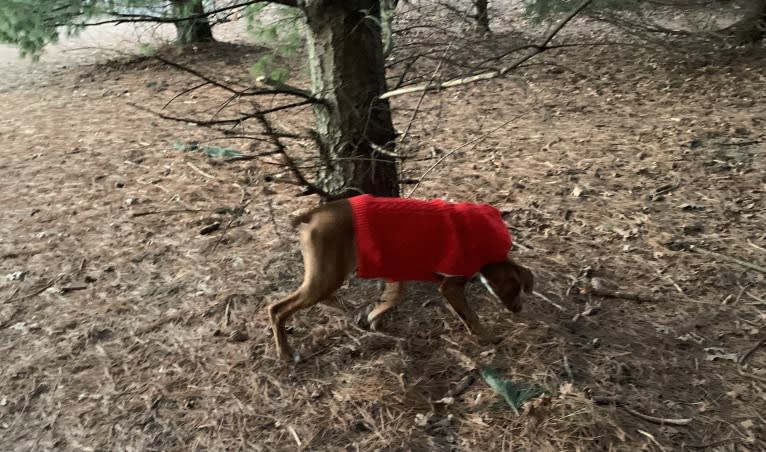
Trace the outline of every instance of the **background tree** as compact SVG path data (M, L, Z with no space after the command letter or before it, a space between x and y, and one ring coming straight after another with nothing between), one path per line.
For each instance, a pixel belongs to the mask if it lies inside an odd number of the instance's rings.
M528 52L510 65L494 68L484 63L462 65L457 78L439 84L432 75L431 82L388 92L385 55L392 45L383 30L390 25L397 2L393 0L366 0L344 1L322 0L278 0L270 2L297 9L303 19L307 49L306 56L311 75L311 92L286 85L272 71L262 76L259 82L271 88L236 90L219 83L213 83L228 90L236 97L280 94L300 97L299 101L264 110L254 101L251 113L230 119L196 122L203 125L220 124L236 125L250 119L259 121L263 133L270 136L298 183L307 187L306 191L330 199L365 193L387 196L399 196L397 140L388 97L480 81L502 76L537 54L550 48L548 44L561 27L590 2L586 0L538 44L519 47L487 62L496 62L516 51ZM173 0L173 17L161 16L162 4L147 1L125 0L121 3L98 1L84 4L74 0L47 0L37 3L20 0L15 0L0 11L4 12L3 27L7 31L2 37L29 51L37 51L58 36L57 25L65 24L72 33L92 23L149 22L168 22L177 24L181 42L210 39L208 16L223 12L228 13L259 2L251 1L231 2L224 6L204 13L200 0ZM266 118L266 114L308 103L313 105L315 120L313 136L318 148L317 171L313 181L301 173L288 155L279 133ZM105 14L113 17L100 21L93 20Z
M177 31L177 43L184 45L199 42L209 41L213 39L211 25L202 0L171 0L170 4L162 0L99 0L91 1L69 0L4 0L0 5L0 41L17 45L23 54L37 55L47 44L57 41L62 32L68 35L76 34L87 26L104 23L139 22L173 23ZM238 2L229 2L217 11L229 11ZM189 18L184 20L178 18Z
M202 0L172 0L173 17L178 18L191 17L190 19L181 21L174 22L177 33L176 44L185 45L201 42L206 42L213 41L213 36L211 27L208 19L205 13L205 9Z

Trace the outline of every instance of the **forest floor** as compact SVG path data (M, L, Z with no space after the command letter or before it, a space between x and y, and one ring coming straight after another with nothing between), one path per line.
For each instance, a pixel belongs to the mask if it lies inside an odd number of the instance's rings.
M506 338L496 346L479 345L442 303L434 286L416 283L380 333L369 332L354 320L378 297L378 283L353 279L340 291L341 310L320 306L298 313L291 322L289 338L305 359L295 366L277 361L264 307L297 287L303 272L290 215L317 202L294 186L273 182L286 170L267 158L229 162L180 149L179 142L227 146L244 153L268 151L271 144L231 139L188 122L164 120L154 114L181 93L163 112L171 116L211 118L230 94L210 86L183 95L200 80L145 55L105 59L76 41L60 44L36 66L16 60L12 50L2 48L0 86L0 357L0 450L655 450L766 451L766 290L766 162L764 152L766 55L762 45L725 50L696 48L662 53L645 46L583 46L550 50L510 77L427 94L393 97L397 130L410 129L399 151L406 154L402 177L417 179L440 158L454 150L420 182L415 195L492 203L504 212L515 239L514 256L536 274L536 289L521 314L512 315L474 285L468 294L484 324ZM268 50L243 42L209 45L185 52L163 47L161 55L231 83L248 80L248 68ZM548 392L516 414L477 374L484 367L495 367L514 382L539 385ZM279 128L299 133L311 125L311 111L278 113ZM453 52L501 51L511 40L500 32L477 47L447 46ZM310 141L294 141L289 149L299 158L312 154ZM432 74L441 50L413 71ZM228 24L223 39L241 38L242 29ZM394 58L420 51L414 46L401 45ZM103 48L110 31L93 39ZM304 74L293 82L307 86ZM55 52L70 44L72 53Z

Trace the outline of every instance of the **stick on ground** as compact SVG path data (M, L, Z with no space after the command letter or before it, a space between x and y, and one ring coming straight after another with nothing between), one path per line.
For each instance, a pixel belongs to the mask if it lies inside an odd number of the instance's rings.
M744 267L750 269L763 273L766 273L766 268L759 265L755 264L736 258L725 255L715 252L706 250L692 244L689 249L694 252L695 252L712 256L722 260L724 260L735 263Z

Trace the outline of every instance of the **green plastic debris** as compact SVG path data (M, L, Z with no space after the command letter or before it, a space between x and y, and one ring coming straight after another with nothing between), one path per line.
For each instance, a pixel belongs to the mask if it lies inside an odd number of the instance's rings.
M526 401L536 398L544 393L542 389L534 385L522 383L515 383L508 379L502 376L498 370L493 368L484 368L479 371L482 377L490 387L503 397L508 404L513 410L515 414L519 414L519 410Z
M234 149L216 146L211 146L201 145L194 143L187 144L183 143L175 142L174 145L175 148L186 152L201 152L212 158L225 158L234 159L241 158L242 154Z

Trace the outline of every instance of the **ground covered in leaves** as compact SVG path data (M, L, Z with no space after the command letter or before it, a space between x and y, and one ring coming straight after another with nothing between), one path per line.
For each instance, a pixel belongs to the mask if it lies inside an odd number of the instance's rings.
M152 111L179 117L228 117L250 106L240 99L216 113L229 94L211 86L183 94L200 80L149 57L123 58L95 66L60 65L34 79L19 78L0 89L0 207L0 450L37 450L765 450L766 429L766 319L766 266L764 127L764 49L759 46L722 51L702 48L663 54L643 46L586 46L551 50L508 78L391 100L402 139L403 178L418 180L439 158L447 157L423 178L414 195L488 202L502 210L515 237L515 256L536 274L537 286L521 315L510 315L477 286L469 294L484 323L505 338L497 346L480 346L444 306L433 286L416 284L380 334L356 324L379 293L377 283L352 279L340 294L340 309L321 306L299 313L291 324L290 339L305 359L295 366L277 361L264 307L296 288L301 276L300 256L288 216L315 203L281 180L291 177L276 158L228 161L198 151L221 145L247 155L271 149L271 143L223 136L192 124L158 118ZM460 52L470 50L468 59L509 48L520 35L502 32L471 48L412 33L403 33L392 61L392 82L458 74ZM265 49L241 44L215 44L184 53L164 49L160 54L229 83L250 79L247 70ZM547 392L515 413L479 375L490 366L513 382L537 385ZM311 124L310 110L278 114L279 129L299 134ZM298 159L312 155L312 141L295 139L288 148ZM600 35L580 22L583 32L571 39ZM406 66L425 47L436 51ZM456 64L440 64L448 49ZM260 106L279 105L280 98L268 98Z

